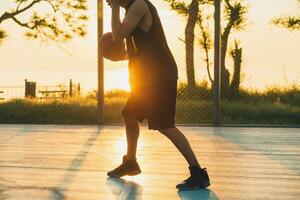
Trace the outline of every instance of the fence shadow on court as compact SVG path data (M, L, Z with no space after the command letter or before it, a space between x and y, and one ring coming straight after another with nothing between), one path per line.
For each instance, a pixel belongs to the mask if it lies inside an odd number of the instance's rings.
M69 167L66 170L66 172L57 186L51 189L51 192L48 199L61 200L65 199L65 197L63 193L67 190L68 185L73 182L74 175L80 168L84 162L86 157L89 152L89 150L94 144L97 139L98 136L101 131L102 127L98 127L96 131L93 132L82 146L78 153L70 163Z

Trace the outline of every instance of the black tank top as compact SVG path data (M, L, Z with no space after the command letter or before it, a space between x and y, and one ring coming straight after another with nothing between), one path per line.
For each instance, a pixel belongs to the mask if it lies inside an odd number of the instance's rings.
M167 42L159 16L157 11L153 4L147 0L144 0L148 6L152 16L152 24L147 32L143 31L140 27L136 27L132 32L130 37L126 38L126 42L129 58L129 72L130 82L131 86L140 86L147 85L155 83L166 83L172 80L177 80L178 76L178 71L176 63L174 58L168 46ZM132 0L125 8L127 12L130 7L134 2L136 0Z

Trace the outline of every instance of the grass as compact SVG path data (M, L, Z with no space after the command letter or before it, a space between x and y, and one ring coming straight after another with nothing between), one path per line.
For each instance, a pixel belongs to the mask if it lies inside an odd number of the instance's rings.
M257 125L261 124L266 125L300 125L300 90L296 88L292 88L288 90L281 90L274 88L263 92L251 91L242 91L233 98L224 99L221 103L222 124L248 124ZM81 97L69 99L48 100L44 101L33 99L15 99L5 102L0 103L0 123L18 123L41 124L97 124L97 102L95 94L90 94L85 97ZM176 122L182 124L212 124L212 114L213 106L211 92L205 85L199 85L196 89L192 90L187 89L184 85L180 85L178 89ZM128 92L120 90L109 91L105 95L105 105L104 118L106 124L122 123L121 112L129 95Z
M60 124L92 124L96 123L96 102L88 101L83 99L69 100L51 100L42 102L38 100L22 99L13 99L13 100L0 104L0 112L4 114L0 114L0 123L23 123Z

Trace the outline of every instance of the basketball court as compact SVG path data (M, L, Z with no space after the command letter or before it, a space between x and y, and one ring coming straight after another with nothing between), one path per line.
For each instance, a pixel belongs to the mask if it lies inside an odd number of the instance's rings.
M139 142L137 158L140 164L142 173L134 177L126 177L122 179L108 178L106 172L120 164L123 155L126 151L126 140L124 126L81 126L39 125L0 125L0 200L18 199L27 200L50 199L58 200L67 199L89 199L106 200L121 199L136 200L147 199L178 200L235 199L300 199L300 141L299 128L238 128L225 127L221 128L207 127L179 127L185 134L190 142L202 166L207 167L211 180L211 186L207 189L191 191L178 192L175 185L188 177L187 163L173 145L165 136L153 131L148 131L146 127L142 127Z

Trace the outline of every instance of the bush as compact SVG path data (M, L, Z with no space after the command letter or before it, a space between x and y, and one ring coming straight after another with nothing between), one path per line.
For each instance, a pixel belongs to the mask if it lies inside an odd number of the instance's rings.
M229 100L221 100L221 115L223 124L262 124L299 125L300 119L300 89L296 88L281 90L275 88L269 89L262 93L255 91L248 91L242 90L237 98ZM0 123L25 123L48 124L97 124L97 100L95 92L91 92L87 96L68 99L46 100L32 99L15 99L5 102L0 103ZM183 84L179 84L178 91L176 118L176 122L182 124L212 124L212 115L213 105L211 91L205 84L199 85L193 89L188 88ZM105 106L104 115L105 123L110 124L123 122L121 112L125 104L130 93L126 91L119 90L115 90L105 93Z

